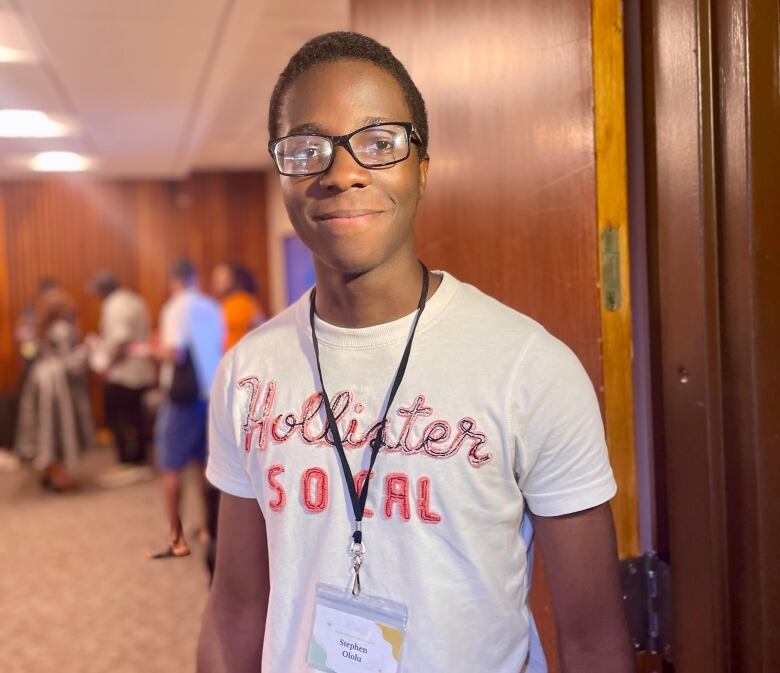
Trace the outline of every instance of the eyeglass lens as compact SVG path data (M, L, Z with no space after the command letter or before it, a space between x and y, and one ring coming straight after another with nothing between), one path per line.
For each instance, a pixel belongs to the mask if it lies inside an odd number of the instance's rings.
M409 154L409 137L405 127L393 125L376 125L363 130L355 134L348 141L353 154L359 163L366 167L377 167L399 162L407 158ZM314 135L296 135L281 139L274 149L274 154L280 171L287 174L304 175L322 172L328 168L334 151L333 141L325 137Z

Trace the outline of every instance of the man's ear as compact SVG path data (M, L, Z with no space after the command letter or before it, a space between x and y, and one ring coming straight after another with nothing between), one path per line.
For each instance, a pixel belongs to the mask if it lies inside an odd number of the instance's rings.
M429 156L427 155L419 162L418 173L418 199L422 198L426 189L429 164Z

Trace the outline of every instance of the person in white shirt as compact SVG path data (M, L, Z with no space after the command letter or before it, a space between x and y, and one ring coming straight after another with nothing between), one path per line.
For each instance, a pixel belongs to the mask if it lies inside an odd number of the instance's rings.
M103 377L104 406L106 421L114 436L118 455L118 465L100 475L100 481L106 485L120 485L149 475L148 452L151 439L144 403L144 394L156 383L156 369L154 361L148 354L142 354L136 346L149 341L151 328L148 306L140 295L122 286L112 272L102 271L91 280L90 289L102 299L98 340L94 344L90 360L92 368Z
M280 175L285 206L297 233L313 253L317 285L298 302L242 339L221 361L211 396L209 479L222 490L215 573L198 649L199 673L379 673L539 673L547 668L538 652L528 603L531 524L541 547L556 616L563 669L571 673L628 673L634 666L621 599L614 528L608 502L616 492L595 391L577 357L542 326L443 271L430 273L415 255L413 224L429 171L427 121L423 99L405 69L385 46L356 33L333 33L313 38L292 57L272 93L269 115L270 152Z
M159 410L155 430L155 440L158 467L163 471L163 485L169 525L168 545L161 552L147 553L151 559L187 556L190 550L184 535L180 513L181 471L192 461L204 467L207 455L207 422L209 393L222 352L224 327L221 309L217 302L199 290L196 269L189 259L180 259L172 265L169 275L170 297L161 310L159 343L154 353L161 361L160 383L168 398ZM203 477L204 515L207 509L206 496L209 485ZM208 527L205 520L200 529L205 532Z

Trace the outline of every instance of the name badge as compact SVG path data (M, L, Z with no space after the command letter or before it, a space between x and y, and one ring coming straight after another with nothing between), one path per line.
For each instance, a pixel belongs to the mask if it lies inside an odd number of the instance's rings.
M407 630L408 610L406 606L383 598L361 595L357 597L341 588L318 583L316 593L315 611L307 663L315 669L331 673L400 673L403 650Z

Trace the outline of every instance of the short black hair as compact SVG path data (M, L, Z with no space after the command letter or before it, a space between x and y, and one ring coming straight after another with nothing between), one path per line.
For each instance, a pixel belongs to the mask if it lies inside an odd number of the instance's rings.
M169 276L174 279L177 279L186 283L191 282L197 274L197 269L191 260L186 257L182 257L173 262L169 270Z
M37 288L38 293L42 294L50 290L59 289L61 284L59 280L54 277L48 276L39 280Z
M236 286L242 290L250 294L257 294L258 289L254 274L246 266L239 264L232 264L233 273Z
M102 297L106 297L120 287L120 283L112 271L106 270L101 270L92 278L87 287L90 292L95 293Z
M258 289L257 284L252 271L245 266L234 261L220 263L219 265L228 269L232 277L233 285L233 289L237 290L241 290L250 294L256 294Z
M404 93L404 98L412 117L412 121L421 141L420 156L427 157L428 135L427 114L423 97L404 66L392 53L389 49L370 37L354 32L330 32L313 38L303 45L291 58L279 77L270 98L268 121L268 129L271 140L280 136L279 123L285 94L297 77L313 66L340 60L357 60L371 63L392 75L400 85Z

